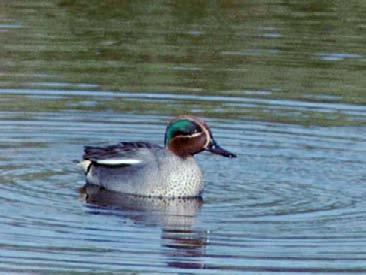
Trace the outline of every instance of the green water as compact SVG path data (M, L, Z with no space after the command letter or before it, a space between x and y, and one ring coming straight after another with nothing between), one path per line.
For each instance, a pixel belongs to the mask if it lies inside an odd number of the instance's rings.
M299 102L361 104L366 102L364 89L366 82L364 75L365 64L366 24L364 17L366 6L363 1L205 1L146 1L6 1L0 4L1 48L0 56L1 64L0 85L5 88L74 89L93 89L115 91L185 94L195 95L252 98L267 100L295 100ZM364 125L364 120L338 110L323 112L310 109L298 110L290 103L282 103L275 109L266 102L240 108L220 101L203 103L192 101L183 103L177 108L150 102L111 102L94 106L99 110L109 109L124 112L177 114L197 110L207 116L217 116L265 121L285 122L308 125ZM41 110L65 109L66 101L44 103L26 99L23 103L28 109L35 105ZM12 102L1 108L25 108L17 103Z

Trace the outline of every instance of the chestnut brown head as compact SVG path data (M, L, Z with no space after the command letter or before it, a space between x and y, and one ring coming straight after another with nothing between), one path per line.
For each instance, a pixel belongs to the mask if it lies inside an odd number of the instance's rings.
M192 156L206 150L212 152L212 153L221 155L225 157L236 157L236 155L220 147L214 139L210 130L205 122L194 116L182 115L170 121L166 129L165 138L165 147L178 156L184 158Z

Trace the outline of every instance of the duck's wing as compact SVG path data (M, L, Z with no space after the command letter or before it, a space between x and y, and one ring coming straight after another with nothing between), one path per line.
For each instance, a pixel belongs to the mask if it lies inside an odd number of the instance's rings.
M83 160L91 162L98 165L109 166L120 166L138 164L143 162L144 160L142 152L145 151L146 153L146 149L151 150L161 149L161 147L157 145L145 142L122 142L117 144L104 147L85 146L84 151Z

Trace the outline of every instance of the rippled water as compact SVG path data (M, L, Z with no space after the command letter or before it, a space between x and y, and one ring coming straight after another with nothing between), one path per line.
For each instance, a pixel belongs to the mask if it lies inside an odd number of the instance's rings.
M112 1L62 1L5 1L0 7L0 272L60 272L64 271L109 272L195 272L199 273L228 272L366 272L366 195L365 174L366 131L365 62L365 5L363 1L289 1L157 2L153 4ZM205 118L219 143L239 156L231 160L204 153L196 156L205 176L205 190L202 200L176 200L144 199L103 191L81 189L84 183L84 175L72 161L80 158L84 145L115 143L119 141L148 140L162 145L166 122L173 116L181 113L191 113Z

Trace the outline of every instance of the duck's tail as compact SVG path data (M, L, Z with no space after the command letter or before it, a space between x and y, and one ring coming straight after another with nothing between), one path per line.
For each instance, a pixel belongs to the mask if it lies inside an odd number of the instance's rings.
M84 172L87 173L89 170L91 163L91 161L89 160L74 160L73 163L75 163L80 167L81 167Z

